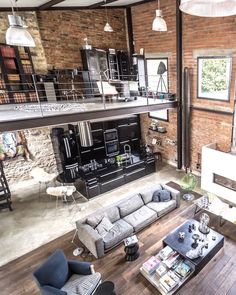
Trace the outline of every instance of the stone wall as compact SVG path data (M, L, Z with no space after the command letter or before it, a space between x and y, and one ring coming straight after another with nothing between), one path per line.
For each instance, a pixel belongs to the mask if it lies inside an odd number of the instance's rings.
M33 155L35 160L31 161L27 161L22 157L18 157L13 159L7 160L3 162L4 166L4 171L7 179L10 186L18 183L25 180L29 180L30 178L29 172L35 167L40 167L49 173L57 172L57 167L50 135L51 131L51 128L47 127L46 128L30 129L24 131L28 144L28 148Z

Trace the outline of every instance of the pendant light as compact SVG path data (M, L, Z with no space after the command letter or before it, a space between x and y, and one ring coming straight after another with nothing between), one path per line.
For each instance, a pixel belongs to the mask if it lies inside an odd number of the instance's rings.
M181 0L180 9L181 11L191 15L203 17L222 17L231 16L236 14L236 0Z
M104 27L104 32L113 32L113 28L111 26L108 21L108 15L106 6L105 5L106 17L106 21L107 21ZM104 1L105 3L106 5L106 0Z
M6 44L14 46L34 47L35 47L35 43L34 40L31 35L27 30L27 26L25 26L23 21L21 17L15 13L14 9L12 4L12 15L8 15L8 18L10 26L7 30L6 33Z
M162 10L160 8L160 0L158 0L158 9L156 11L156 16L154 20L153 21L152 26L152 30L155 31L163 32L167 31L167 25L164 19L163 20Z

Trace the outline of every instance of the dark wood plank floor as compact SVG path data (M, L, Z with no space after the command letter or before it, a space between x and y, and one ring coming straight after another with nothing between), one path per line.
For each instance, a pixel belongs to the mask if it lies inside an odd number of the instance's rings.
M99 260L94 259L91 255L87 255L82 259L93 262L97 271L101 272L103 280L110 280L115 283L117 295L142 295L159 294L155 288L151 286L139 272L139 268L146 259L151 255L155 254L162 247L162 239L170 231L189 218L193 218L194 206L181 200L181 206L177 209L162 218L138 234L141 254L139 258L133 262L125 262L123 245L119 246L103 258ZM211 216L211 225L220 232L227 235L224 248L215 256L203 270L178 292L178 294L185 295L225 295L236 295L236 225L226 223L223 227L219 228L216 217ZM32 271L57 248L63 249L68 258L81 260L82 258L74 258L72 254L74 247L70 242L73 233L71 232L15 260L0 268L0 295L29 295L40 294L35 283L32 278ZM28 241L30 244L30 236Z

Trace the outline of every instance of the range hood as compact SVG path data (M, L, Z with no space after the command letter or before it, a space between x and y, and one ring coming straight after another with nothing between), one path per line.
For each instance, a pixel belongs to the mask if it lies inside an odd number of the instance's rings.
M83 122L78 122L78 127L80 139L81 145L83 147L91 147L93 144L93 140L92 136L91 127L90 121L81 121Z

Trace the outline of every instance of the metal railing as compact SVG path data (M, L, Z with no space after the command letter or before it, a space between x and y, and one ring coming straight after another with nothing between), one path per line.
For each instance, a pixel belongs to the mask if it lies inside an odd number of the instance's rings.
M110 109L157 104L161 103L168 98L168 94L161 93L158 88L158 76L153 76L151 80L156 77L156 85L147 86L151 76L145 76L146 85L139 85L136 75L127 75L121 76L121 80L111 80L107 79L103 72L97 75L87 71L55 71L48 75L26 75L20 79L12 75L5 77L0 75L0 122L14 120L58 115L64 113L77 113L89 111L105 110Z

